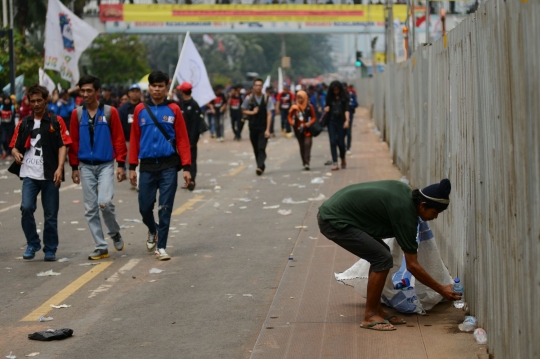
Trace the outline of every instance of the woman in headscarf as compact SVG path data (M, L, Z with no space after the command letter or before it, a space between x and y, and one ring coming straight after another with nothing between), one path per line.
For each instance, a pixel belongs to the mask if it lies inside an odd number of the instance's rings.
M346 162L345 133L349 126L349 101L348 94L345 90L341 82L337 81L333 81L330 85L326 99L326 106L325 108L326 116L329 116L328 121L328 129L333 165L332 170L334 171L339 170L338 161L337 148L339 148L339 156L341 159L341 166L344 170L346 167Z
M303 162L304 170L310 170L310 156L312 144L312 136L309 130L311 126L316 120L315 110L312 104L309 103L308 96L305 91L302 90L297 92L296 97L296 104L289 109L288 120L293 129L300 146L300 154Z
M323 235L351 253L369 262L370 266L367 289L366 308L361 328L384 331L396 330L394 325L405 324L405 321L385 312L381 307L381 296L389 271L393 265L393 259L389 246L381 239L394 237L404 253L407 269L418 281L432 289L448 300L458 300L462 295L454 292L451 284L446 285L439 283L425 271L419 263L417 257L418 243L416 242L418 217L425 221L433 220L450 205L451 182L444 178L440 183L433 184L421 189L413 190L403 182L391 180L361 183L348 186L340 190L322 204L317 217L320 230Z

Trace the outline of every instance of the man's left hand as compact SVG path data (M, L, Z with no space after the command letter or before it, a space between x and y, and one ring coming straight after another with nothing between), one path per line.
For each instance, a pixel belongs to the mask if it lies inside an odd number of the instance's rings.
M266 130L264 134L265 138L270 138L270 131L268 130Z
M186 188L191 181L191 175L189 171L184 170L183 173L183 177L185 182L185 186Z
M117 178L118 182L121 182L126 179L126 176L125 171L123 167L118 167L117 170Z
M53 179L54 182L57 187L61 184L63 177L63 168L60 167L55 171Z

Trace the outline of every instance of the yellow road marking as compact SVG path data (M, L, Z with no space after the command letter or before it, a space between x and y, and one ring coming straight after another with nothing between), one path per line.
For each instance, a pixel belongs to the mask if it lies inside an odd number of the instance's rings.
M185 211L191 209L195 202L196 202L204 198L204 195L198 195L188 201L178 208L171 214L174 215L179 215Z
M246 168L246 166L244 165L240 165L242 166L239 166L234 170L229 173L229 176L234 176L236 175Z
M58 305L62 304L63 301L69 297L84 285L103 271L110 266L114 262L100 262L100 264L92 268L67 286L32 312L20 321L37 321L41 316L45 316L52 309L50 306L51 304Z

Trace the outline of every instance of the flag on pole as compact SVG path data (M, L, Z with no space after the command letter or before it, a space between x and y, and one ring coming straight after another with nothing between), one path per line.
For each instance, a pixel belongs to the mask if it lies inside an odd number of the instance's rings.
M22 100L23 95L24 81L24 74L15 78L15 93L17 100ZM3 92L8 96L11 92L11 84L8 84L3 88Z
M270 85L271 77L272 76L268 75L263 85L263 89L262 91L264 94L266 90Z
M211 45L215 44L214 43L214 40L212 36L208 34L204 34L203 37L203 41L208 44Z
M45 49L45 64L44 68L60 72L62 78L70 82L73 86L78 82L79 78L78 60L83 52L91 43L98 34L98 31L71 12L71 11L58 0L49 0L46 18L45 39L44 47Z
M56 87L54 82L47 74L42 68L39 68L39 84L40 86L44 86L50 92L48 93L52 93Z
M191 38L190 38L189 31L186 35L182 49L171 85L170 91L173 91L175 78L179 83L188 82L192 85L192 96L201 106L206 104L215 98L215 95L208 76L204 63Z
M280 92L282 91L283 87L283 76L282 69L280 66L278 69L278 87L279 87L277 91Z

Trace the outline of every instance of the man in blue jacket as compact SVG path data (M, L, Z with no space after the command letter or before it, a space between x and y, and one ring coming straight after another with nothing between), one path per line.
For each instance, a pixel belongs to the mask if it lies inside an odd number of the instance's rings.
M345 135L346 145L347 154L351 154L350 148L351 150L352 134L352 127L355 111L358 106L357 95L356 97L356 92L352 84L347 85L346 82L344 85L348 92L349 96L349 123L350 123Z
M69 90L62 90L60 93L60 98L56 105L57 105L57 115L61 117L64 121L67 127L70 128L70 120L72 112L75 108L75 103L74 98L70 96Z
M114 194L114 159L118 162L117 178L120 183L126 178L124 168L127 150L124 134L117 110L113 107L97 102L97 94L101 86L98 78L86 74L79 81L80 93L84 101L84 105L72 111L70 131L73 145L69 148L69 158L72 169L72 181L77 184L82 183L82 187L86 218L95 243L95 250L89 255L89 259L96 260L109 257L107 242L104 237L99 213L101 212L106 226L113 241L115 249L119 251L124 250L124 242L120 233L120 227L116 218L115 207L112 201Z
M148 229L148 238L146 242L147 251L154 252L156 258L163 261L171 258L166 251L167 242L171 216L178 183L177 173L182 167L185 188L191 183L191 158L190 143L183 115L177 104L167 99L169 79L168 75L160 71L154 71L148 77L151 100L140 104L135 109L131 132L129 161L130 172L129 176L132 185L137 186L137 174L135 170L140 160L139 201L139 209L144 223ZM158 189L160 193L158 211L159 223L156 223L153 212Z

